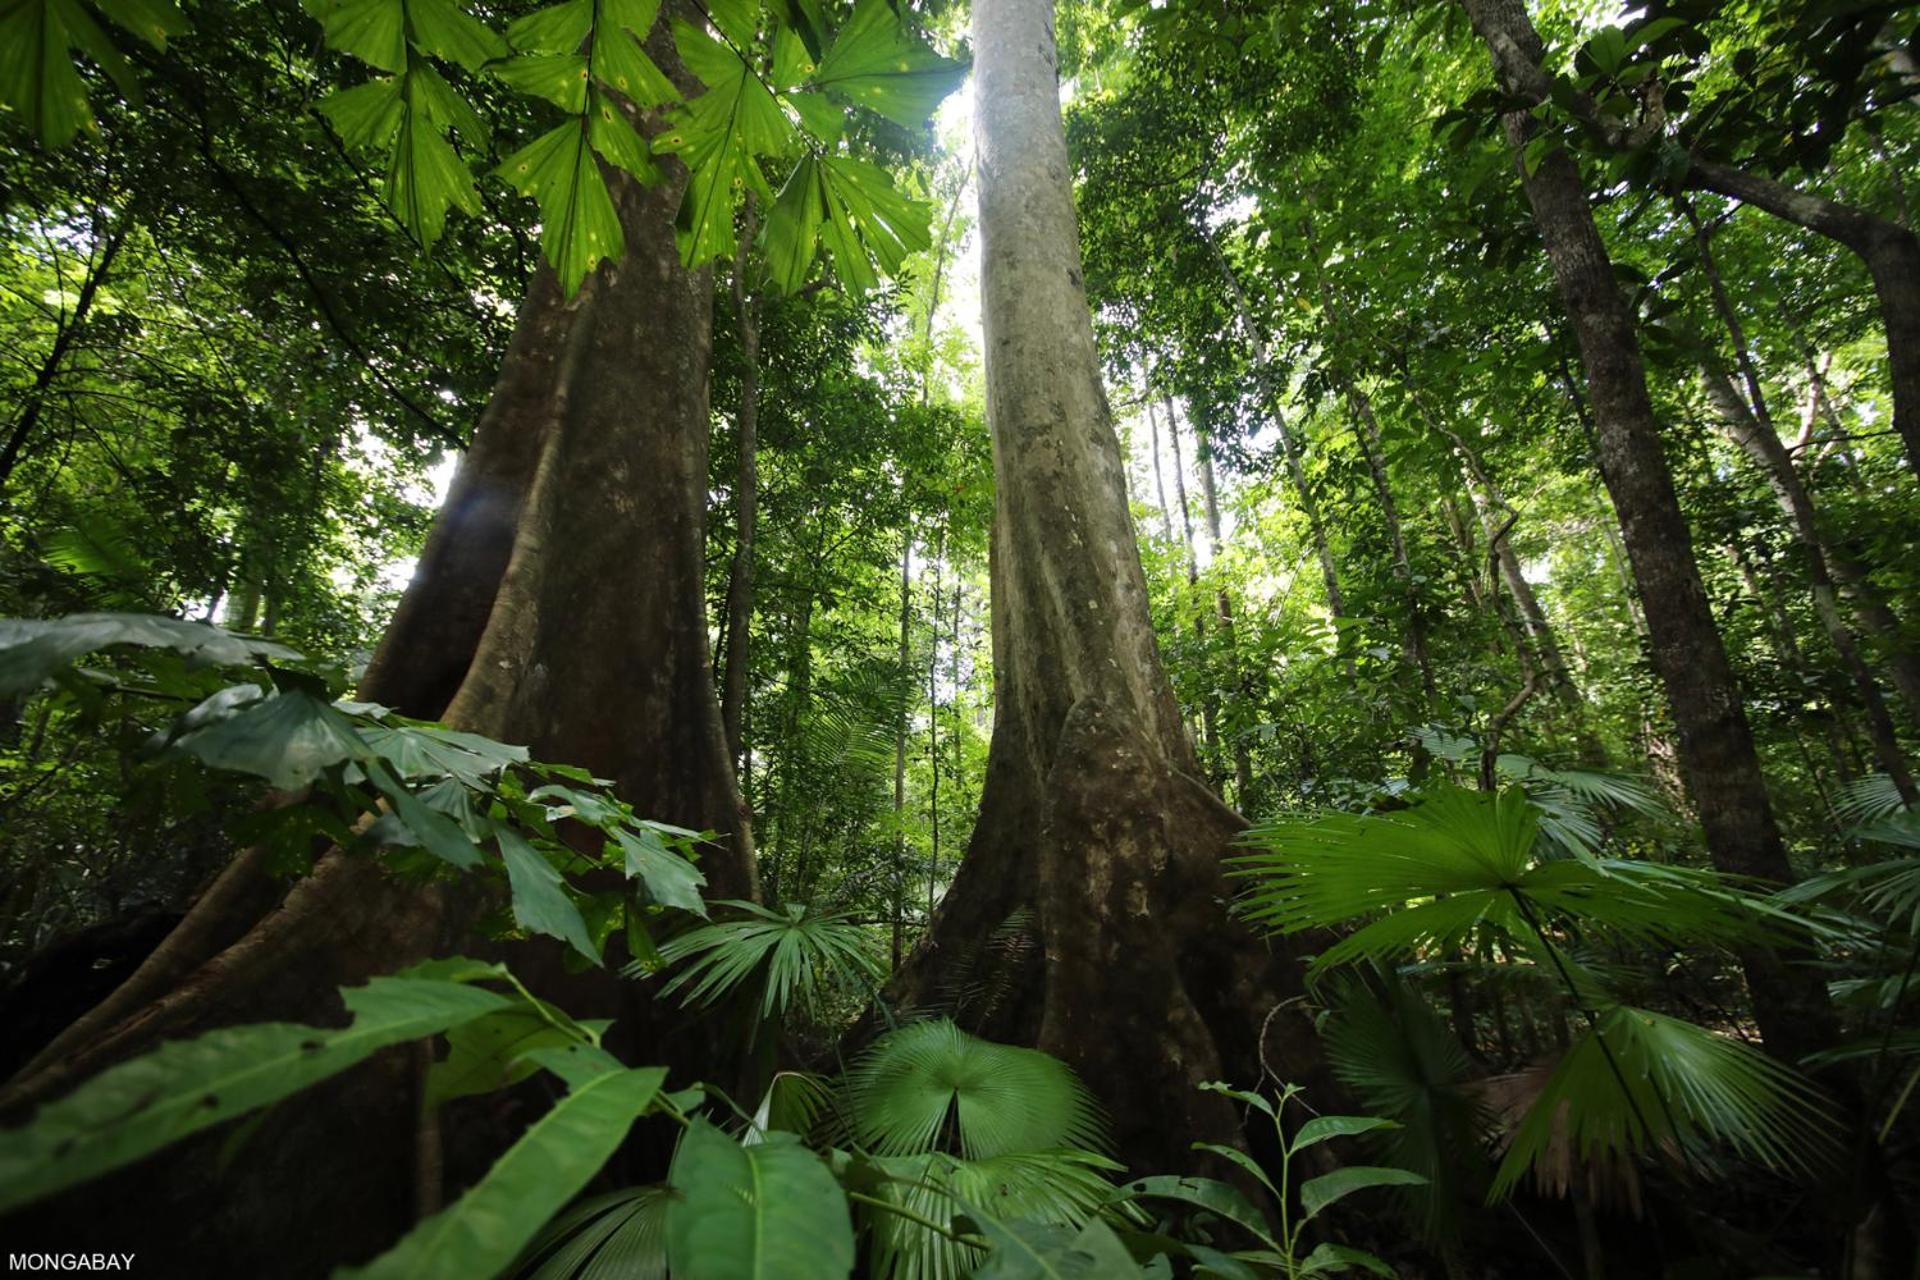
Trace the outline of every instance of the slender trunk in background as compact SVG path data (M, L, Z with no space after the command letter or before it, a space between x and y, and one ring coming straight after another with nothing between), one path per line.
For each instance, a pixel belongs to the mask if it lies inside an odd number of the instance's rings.
M1281 405L1281 391L1266 337L1254 322L1241 282L1209 230L1202 226L1201 231L1223 273L1240 325L1253 351L1262 394L1279 440L1287 475L1309 524L1309 532L1322 575L1329 611L1336 618L1346 614L1334 559L1316 497L1306 481L1300 446Z
M1212 440L1205 428L1196 423L1196 445L1201 474L1205 514L1216 581L1215 605L1227 667L1227 685L1250 706L1254 691L1241 668L1238 656L1235 613L1231 594L1218 577L1223 544L1222 524L1213 459ZM1249 809L1252 787L1252 768L1250 751L1245 733L1234 733L1232 751L1235 779L1234 800L1243 811Z
M1894 407L1893 426L1901 438L1912 480L1920 481L1920 239L1908 228L1865 211L1729 165L1694 156L1687 168L1687 185L1734 199L1840 243L1858 256L1869 272L1880 307L1888 349L1888 367Z
M744 754L744 722L750 666L750 628L753 603L754 555L757 512L757 416L759 397L759 294L746 288L750 249L758 223L755 196L748 192L733 265L731 289L742 362L740 399L735 417L738 458L734 495L736 542L730 566L726 605L725 655L721 688L721 720L730 758L737 767Z
M49 391L89 319L100 290L131 228L131 219L123 214L110 232L97 259L91 261L71 312L60 325L46 356L36 371L19 414L10 427L0 448L0 494L4 493L13 473L37 429Z
M1185 480L1185 468L1178 415L1171 397L1163 392L1162 405L1166 418L1173 459L1176 495L1186 556L1186 571L1190 594L1197 594L1198 574L1197 550L1190 505ZM1200 706L1202 737L1206 750L1204 763L1211 779L1220 755L1215 697L1210 685L1203 690ZM1208 646L1205 619L1196 612L1194 619L1194 632L1201 652L1204 669Z
M1920 799L1880 688L1861 653L1858 638L1842 616L1824 541L1819 532L1812 504L1776 431L1743 401L1724 372L1702 368L1703 384L1725 434L1761 467L1794 536L1819 620L1854 687L1866 719L1875 756L1906 804Z
M1747 592L1767 618L1770 637L1776 658L1785 672L1797 674L1808 669L1799 645L1793 624L1779 593L1762 581L1749 556L1739 545L1729 543L1725 550L1739 570ZM1819 707L1803 715L1818 722L1836 776L1843 784L1853 777L1840 724L1830 707ZM1817 769L1809 763L1809 772L1824 804L1831 806L1827 791Z
M903 954L906 844L905 828L906 766L909 712L914 684L910 670L911 576L912 535L910 530L903 533L900 566L900 596L897 663L899 703L896 722L893 792L893 819L894 823L891 952L892 969L898 970Z
M1881 693L1866 666L1850 628L1840 618L1834 583L1843 584L1854 601L1855 618L1881 649L1893 683L1905 702L1910 722L1920 728L1920 657L1904 641L1902 629L1862 565L1836 552L1821 532L1810 495L1781 439L1745 332L1714 257L1710 235L1687 200L1681 205L1692 224L1716 310L1726 330L1748 394L1744 404L1724 374L1703 366L1705 387L1725 433L1760 466L1808 561L1808 573L1822 620L1862 695L1863 707L1873 728L1877 755L1899 755ZM1824 385L1816 367L1810 364L1817 407ZM1905 766L1889 770L1898 780Z
M965 860L927 935L890 986L893 1006L942 1007L991 1038L1030 1043L1065 1059L1098 1094L1115 1123L1118 1152L1142 1170L1190 1166L1192 1140L1241 1141L1236 1109L1197 1086L1208 1079L1259 1079L1263 1021L1300 989L1297 966L1285 949L1253 937L1223 909L1233 892L1219 861L1244 823L1203 785L1158 651L1135 534L1124 498L1123 463L1102 385L1082 276L1048 0L977 0L973 10L987 403L996 477L991 563L996 714L980 814ZM998 963L984 944L994 931L1016 929L1035 943L1006 961L998 998L986 1006L943 998L941 975ZM1282 1013L1267 1024L1265 1060L1289 1080L1313 1077L1319 1056L1308 1019Z
M1601 473L1614 502L1635 580L1648 611L1651 658L1664 686L1678 731L1681 761L1715 867L1726 872L1784 885L1794 878L1773 814L1748 723L1693 555L1691 534L1675 493L1648 391L1631 310L1621 295L1571 153L1553 146L1530 168L1522 164L1522 184L1578 340L1586 375ZM1771 1051L1790 1061L1833 1042L1832 1006L1820 977L1771 950L1746 947L1741 955L1761 1032ZM1489 47L1496 76L1508 92L1520 97L1539 78L1544 49L1521 0L1463 0L1474 29ZM1518 156L1536 134L1537 122L1522 109L1504 117L1508 142Z
M609 170L627 253L568 300L545 268L534 278L482 423L361 688L363 698L529 747L536 758L572 763L614 780L620 796L650 817L720 834L701 859L711 897L756 896L751 839L726 751L709 659L703 537L706 508L711 282L681 265L673 228L686 173L664 156L668 179L650 189ZM288 890L256 848L230 864L144 965L7 1090L10 1115L158 1042L236 1023L337 1018L339 987L472 942L476 895L466 883L426 888L388 876L374 859L332 851ZM224 1174L221 1134L171 1150L133 1171L139 1194L111 1179L38 1209L44 1222L72 1215L71 1239L96 1228L101 1195L117 1205L116 1240L160 1257L191 1257L205 1274L304 1275L373 1255L411 1224L415 1080L413 1055L384 1055L322 1086L298 1107L273 1109ZM625 982L573 977L570 1012L618 1018L609 1047L700 1072L700 1036ZM515 947L515 969L539 988L558 975L560 948L526 943ZM656 63L682 74L664 18L647 43ZM484 1148L490 1131L477 1125L466 1141Z
M1158 422L1155 415L1152 388L1149 380L1144 399L1150 430L1150 443L1157 501L1163 536L1167 542L1173 543L1171 511L1166 492L1162 462Z
M936 549L929 633L929 658L926 683L929 713L928 748L929 776L929 866L937 867L940 842L939 790L941 777L938 673L939 669L942 591L942 564L946 549L946 531L943 525ZM902 912L904 908L904 881L902 895Z

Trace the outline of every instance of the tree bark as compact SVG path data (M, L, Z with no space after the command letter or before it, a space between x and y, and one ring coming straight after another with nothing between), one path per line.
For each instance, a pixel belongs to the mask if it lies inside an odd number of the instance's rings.
M1647 387L1633 320L1588 206L1581 175L1567 149L1555 145L1522 173L1522 184L1575 332L1585 368L1601 473L1615 505L1634 578L1647 609L1650 655L1667 695L1679 736L1679 754L1713 863L1722 871L1782 884L1794 879L1774 818L1743 706L1700 577L1690 533L1674 489ZM1790 966L1776 953L1749 947L1741 955L1762 1036L1771 1051L1791 1060L1831 1043L1834 1019L1824 986L1813 972ZM1521 0L1463 0L1474 29L1489 47L1496 76L1508 92L1522 98L1539 78L1544 49ZM1519 155L1538 129L1529 112L1520 109L1505 116L1506 139Z
M895 1003L951 1008L965 1022L995 1037L1034 1043L1072 1063L1108 1106L1121 1153L1140 1168L1187 1168L1193 1138L1239 1141L1235 1110L1196 1086L1208 1078L1259 1079L1263 1017L1300 986L1292 959L1269 949L1224 913L1230 891L1219 858L1243 822L1204 787L1156 646L1133 526L1124 501L1123 464L1100 377L1082 276L1057 80L1049 0L978 0L973 10L988 417L994 446L996 501L990 554L997 710L979 819L963 865L929 932L891 986ZM992 964L983 940L1023 925L1039 943L1008 964L1003 997L986 1007L941 998L961 969ZM1306 1080L1318 1059L1306 1021L1276 1019L1267 1054L1286 1078Z
M1231 594L1218 576L1218 563L1223 544L1222 524L1213 459L1212 441L1206 429L1196 424L1196 443L1203 491L1204 509L1216 575L1215 605L1227 667L1228 685L1238 696L1251 702L1253 691L1240 663L1237 646L1235 611ZM1235 783L1234 800L1244 811L1250 804L1253 783L1251 755L1245 733L1231 735Z
M361 687L364 698L529 747L536 758L579 764L608 779L642 814L721 835L701 860L710 896L755 896L751 836L729 764L708 658L703 559L711 308L709 275L682 267L673 235L685 170L666 159L670 179L650 189L608 171L628 243L621 263L600 269L570 301L543 267L529 289L493 396L408 588ZM12 1114L166 1038L248 1021L335 1019L338 988L472 941L475 887L463 880L423 889L388 876L374 860L334 851L282 896L257 853L242 854L140 971L74 1028L54 1060L15 1080L4 1102ZM93 1221L101 1195L141 1210L115 1222L159 1259L191 1259L204 1274L312 1274L373 1254L411 1224L414 1058L407 1052L384 1056L270 1115L230 1172L219 1171L218 1141L197 1141L139 1170L42 1207L48 1216ZM628 1035L641 1011L630 983L582 983L597 1008L567 1003L575 1015L618 1014ZM553 947L522 951L526 977L557 966ZM664 21L649 44L657 62L678 71Z
M743 759L745 714L749 673L758 487L757 454L757 417L759 398L759 295L748 291L746 284L750 248L757 225L755 198L748 193L733 267L732 292L742 363L741 388L735 423L738 458L734 495L736 540L730 567L726 606L725 654L721 687L721 719L731 761Z

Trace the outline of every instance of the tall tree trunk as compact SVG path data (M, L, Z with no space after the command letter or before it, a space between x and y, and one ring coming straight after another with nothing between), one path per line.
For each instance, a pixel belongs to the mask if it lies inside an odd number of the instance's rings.
M1355 432L1388 533L1394 579L1401 591L1406 617L1402 630L1403 649L1419 680L1424 697L1422 717L1429 713L1438 690L1429 652L1423 608L1406 541L1403 522L1387 469L1381 434L1369 395L1351 382L1347 387L1347 399L1354 416Z
M1640 597L1660 606L1648 609L1651 656L1673 712L1683 767L1714 864L1722 870L1780 884L1794 879L1774 818L1748 723L1693 555L1691 535L1675 493L1649 396L1631 311L1620 292L1571 153L1553 146L1530 169L1522 164L1522 183L1580 347L1586 373L1601 473L1611 493ZM1763 949L1747 948L1741 955L1761 1032L1770 1050L1791 1060L1831 1043L1835 1019L1819 976ZM1489 47L1496 75L1509 93L1526 99L1529 86L1539 80L1544 49L1521 0L1464 0L1474 28ZM1516 154L1523 152L1538 126L1522 109L1505 116L1506 135Z
M1178 415L1171 397L1163 392L1162 406L1165 413L1173 458L1176 493L1186 557L1187 580L1191 592L1197 594L1199 576L1196 541L1194 536L1192 516L1185 479L1185 468ZM1220 756L1216 700L1210 679L1203 688L1200 703L1202 735L1206 750L1204 763L1210 777L1214 777L1213 769ZM1194 630L1204 667L1208 647L1205 620L1196 612L1194 619Z
M730 567L726 606L725 654L721 687L721 719L730 759L738 765L744 754L744 723L749 675L758 485L757 456L757 417L759 398L759 294L749 292L746 285L750 249L757 225L755 197L748 192L732 272L732 296L742 363L740 398L735 421L738 456L734 496L736 540Z
M1724 372L1703 368L1701 378L1725 433L1761 467L1798 545L1816 613L1854 687L1866 719L1875 757L1908 805L1920 799L1880 688L1861 653L1857 637L1842 615L1824 541L1819 533L1812 504L1776 431L1761 421L1739 395Z
M729 764L708 660L703 544L707 475L707 376L711 315L710 277L681 266L673 230L685 172L667 159L670 179L650 189L608 173L628 243L623 261L592 276L577 299L563 299L549 269L534 279L482 424L362 687L362 697L530 747L535 757L578 764L614 780L621 795L648 816L721 834L701 862L713 897L756 894L751 838ZM12 1113L162 1040L240 1022L337 1018L337 988L472 940L473 888L463 882L423 889L388 876L372 859L334 851L283 895L257 849L231 863L148 962L7 1091ZM110 1182L44 1208L95 1222L100 1195L140 1210L115 1221L157 1259L186 1259L208 1274L315 1274L375 1252L410 1223L415 1057L388 1054L270 1115L231 1173L216 1175L219 1142L195 1142L162 1159L180 1163L162 1178L143 1165L136 1197ZM569 1003L572 1013L620 1015L626 1035L646 1012L627 983L585 984L597 1008ZM649 44L657 62L678 71L664 21ZM558 952L536 947L522 954L534 970Z
M1158 421L1154 411L1153 392L1150 375L1144 398L1150 429L1150 443L1157 501L1163 536L1170 544L1173 540L1171 517L1171 508L1167 498L1162 461Z
M1159 656L1084 291L1056 71L1049 0L977 0L973 13L988 417L994 446L996 497L991 556L996 712L980 817L964 863L929 932L893 984L896 1002L939 1006L942 975L965 963L992 963L981 944L995 928L1029 917L1040 951L1008 973L1005 996L990 1007L954 1011L992 1036L1035 1043L1073 1064L1108 1106L1122 1154L1142 1168L1186 1167L1193 1138L1238 1141L1235 1110L1196 1086L1207 1079L1258 1080L1263 1017L1300 987L1293 960L1248 934L1221 907L1231 893L1219 860L1243 822L1196 779L1197 764ZM1266 1055L1286 1077L1306 1080L1318 1059L1306 1021L1275 1018Z
M1901 438L1912 477L1920 481L1920 240L1912 230L1854 207L1730 165L1696 157L1687 166L1687 184L1757 207L1786 221L1834 240L1858 255L1869 272L1881 310L1888 350L1888 367L1894 405L1893 426Z

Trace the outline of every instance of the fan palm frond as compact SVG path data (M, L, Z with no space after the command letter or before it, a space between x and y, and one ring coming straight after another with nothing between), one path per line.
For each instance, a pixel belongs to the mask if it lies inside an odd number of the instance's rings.
M1450 1237L1458 1232L1460 1211L1470 1187L1483 1184L1485 1171L1479 1138L1482 1118L1475 1097L1461 1086L1472 1068L1465 1050L1429 1004L1403 982L1391 979L1383 998L1356 981L1344 985L1334 998L1321 1036L1333 1074L1364 1106L1365 1112L1395 1121L1397 1127L1379 1130L1371 1136L1389 1163L1424 1175L1428 1183L1403 1189L1413 1216L1430 1238Z
M769 1018L781 1015L798 1000L812 1010L831 984L858 992L873 989L884 968L869 933L839 912L814 913L801 904L790 904L780 913L748 901L722 900L712 905L734 909L738 917L714 922L679 935L662 944L659 954L669 967L686 963L661 989L662 996L684 991L683 1004L712 1005L758 975L763 981L761 1013ZM646 977L647 967L637 961L623 971L627 977Z
M1855 825L1869 823L1901 813L1906 806L1893 779L1883 772L1861 777L1843 786L1833 805L1835 815L1844 825Z
M1808 1169L1825 1153L1835 1123L1826 1100L1807 1079L1753 1047L1686 1022L1643 1009L1615 1005L1600 1013L1596 1022L1540 1080L1538 1091L1511 1136L1489 1192L1489 1201L1503 1199L1530 1170L1552 1190L1564 1191L1571 1164L1644 1154L1658 1147L1682 1151L1710 1139L1774 1169Z
M1585 858L1543 860L1538 849L1539 811L1517 787L1491 795L1449 787L1430 791L1422 803L1408 810L1363 815L1334 814L1311 820L1283 819L1254 828L1243 840L1262 851L1233 859L1233 873L1250 884L1241 904L1247 919L1281 934L1367 922L1315 958L1313 970L1366 958L1382 960L1425 947L1452 948L1486 927L1526 943L1540 917L1560 916L1635 942L1744 941L1783 927L1790 917L1736 892L1709 871L1632 861Z
M942 1153L876 1158L872 1164L885 1177L877 1196L921 1218L948 1224L967 1207L975 1207L1002 1221L1034 1222L1076 1228L1095 1215L1112 1190L1108 1175L1122 1171L1123 1166L1086 1150L1056 1150L1008 1153L969 1161ZM983 1251L936 1232L900 1214L878 1210L869 1215L872 1232L872 1274L896 1280L952 1280L972 1274L983 1258Z
M944 1150L976 1161L1009 1154L1067 1148L1101 1151L1107 1142L1104 1120L1089 1090L1063 1062L1037 1050L995 1043L967 1034L950 1021L942 1019L909 1024L882 1036L849 1070L847 1080L848 1109L857 1142L881 1156L903 1156Z
M514 1275L522 1280L667 1280L665 1221L668 1196L665 1186L649 1185L623 1189L589 1198L553 1220L528 1247Z

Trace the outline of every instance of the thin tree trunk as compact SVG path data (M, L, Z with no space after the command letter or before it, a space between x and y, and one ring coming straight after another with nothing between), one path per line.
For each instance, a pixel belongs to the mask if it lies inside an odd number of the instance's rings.
M1894 428L1900 436L1913 478L1920 480L1920 241L1910 229L1843 203L1788 186L1773 179L1728 165L1694 156L1687 168L1687 184L1757 207L1788 222L1835 240L1859 256L1870 274L1880 307L1887 340L1889 375L1894 405Z
M746 284L750 250L757 224L755 196L748 192L732 271L732 295L742 361L741 392L735 420L738 460L734 494L736 541L730 567L726 606L725 652L721 698L721 717L730 759L738 765L744 754L743 726L749 676L758 485L757 458L757 417L759 397L759 294L749 294Z
M1880 688L1862 656L1857 638L1842 616L1823 539L1819 533L1812 504L1776 432L1757 418L1723 373L1703 367L1701 377L1725 433L1761 466L1798 544L1818 618L1851 681L1866 719L1875 757L1908 805L1920 799Z
M891 941L891 964L894 971L899 968L903 954L906 845L905 827L906 769L909 711L914 682L910 677L911 567L912 536L910 529L902 537L897 667L900 702L896 722L893 792L893 891Z
M1619 516L1629 561L1643 600L1659 602L1648 611L1652 662L1664 685L1679 734L1681 759L1714 864L1723 871L1784 885L1794 878L1772 811L1746 717L1692 552L1692 539L1672 482L1648 392L1631 311L1619 289L1571 153L1553 146L1530 167L1522 165L1522 184L1577 337L1586 372L1601 471ZM1834 1025L1831 1003L1816 973L1792 967L1777 952L1749 947L1741 954L1762 1035L1772 1052L1791 1060L1831 1043ZM1496 75L1508 92L1520 97L1540 78L1544 49L1521 0L1464 0L1473 27L1489 47ZM1526 110L1506 114L1506 135L1517 156L1534 137L1538 126Z
M4 493L13 473L37 429L50 388L90 316L99 292L131 228L131 219L123 213L107 238L97 261L92 262L75 301L72 313L59 328L27 391L19 414L7 431L4 444L0 444L0 493Z
M1777 658L1784 670L1794 673L1805 672L1807 665L1800 649L1793 625L1780 596L1761 580L1750 558L1738 545L1729 544L1725 550L1738 568L1749 594L1767 617L1772 644ZM1808 716L1818 722L1836 775L1843 784L1853 777L1840 724L1829 708L1817 708ZM1823 800L1827 801L1826 791L1817 773L1809 766L1809 771Z
M978 0L973 11L988 416L997 478L991 559L996 714L980 817L964 862L929 931L892 986L894 1004L941 1004L939 975L970 956L988 964L981 942L1017 912L1031 910L1039 951L1008 974L1008 994L989 1010L954 1009L963 1020L998 1038L1032 1042L1075 1065L1114 1117L1119 1152L1144 1169L1186 1166L1194 1138L1239 1141L1235 1110L1196 1086L1208 1079L1258 1080L1262 1019L1300 986L1292 959L1249 935L1221 907L1231 894L1219 861L1242 822L1195 778L1197 764L1157 650L1134 530L1124 500L1123 464L1101 382L1081 272L1048 0ZM1266 1058L1291 1079L1308 1079L1319 1060L1306 1019L1277 1018Z
M1187 581L1190 589L1197 593L1199 573L1191 510L1185 480L1185 469L1178 416L1171 397L1163 393L1162 406L1166 416L1173 457L1176 495L1186 556ZM1213 769L1220 756L1216 702L1213 689L1209 680L1202 693L1200 707L1202 738L1206 748L1205 763L1210 777L1214 777ZM1208 649L1205 620L1196 613L1194 620L1194 631L1203 660Z
M1196 423L1196 445L1203 489L1204 509L1217 582L1218 566L1223 544L1222 524L1213 459L1212 441L1207 431ZM1227 666L1228 684L1240 698L1250 700L1253 693L1238 658L1235 613L1231 594L1221 581L1215 592L1216 617L1220 625ZM1232 751L1235 779L1235 801L1244 811L1250 803L1252 784L1251 752L1244 733L1234 733Z
M1394 578L1401 591L1407 615L1402 633L1403 647L1408 661L1418 675L1425 700L1422 715L1437 696L1438 688L1428 649L1425 620L1405 536L1403 522L1386 467L1382 438L1369 396L1350 382L1347 387L1347 398L1355 420L1355 433L1388 531Z
M1156 492L1156 499L1164 538L1170 544L1173 540L1171 517L1171 508L1167 498L1162 462L1158 422L1154 412L1154 403L1150 377L1144 398L1146 411L1150 427L1150 444Z

